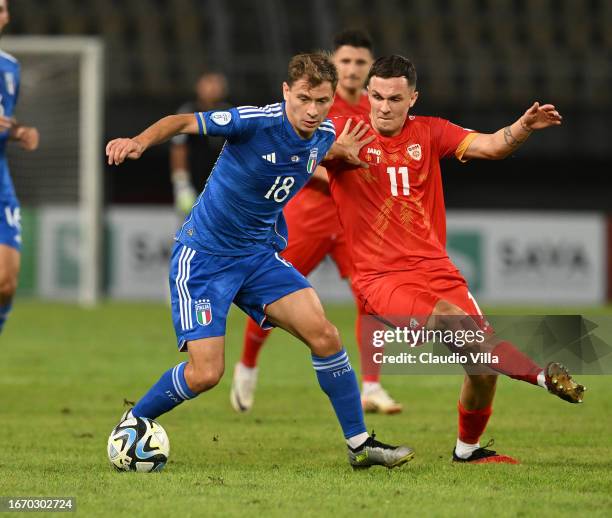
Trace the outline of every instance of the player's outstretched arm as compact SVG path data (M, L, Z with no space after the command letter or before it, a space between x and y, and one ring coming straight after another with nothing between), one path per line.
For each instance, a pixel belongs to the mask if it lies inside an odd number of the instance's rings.
M40 138L39 133L37 128L23 125L18 123L16 119L12 117L0 116L0 131L9 131L9 136L11 140L17 141L22 148L28 151L32 151L38 148Z
M368 168L368 164L359 158L359 153L362 147L375 140L375 135L365 136L371 128L362 121L358 122L352 130L351 127L352 120L348 119L342 132L337 138L325 157L323 162L339 159L353 165Z
M478 134L472 141L463 155L463 159L504 159L524 143L533 131L550 127L561 125L562 117L552 104L541 105L536 101L519 119L512 124L503 128L492 134Z
M147 148L162 143L174 136L182 133L199 134L199 129L197 121L193 114L179 114L164 117L147 128L141 133L133 138L120 138L112 140L106 145L106 153L109 165L113 164L118 165L127 159L138 159Z

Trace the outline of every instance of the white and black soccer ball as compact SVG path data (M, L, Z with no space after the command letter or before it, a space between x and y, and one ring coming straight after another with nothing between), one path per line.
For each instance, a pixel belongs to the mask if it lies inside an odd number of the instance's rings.
M148 418L129 416L114 428L109 437L107 447L108 457L112 465L119 471L131 471L144 472L161 471L167 462L170 450L169 439L163 427L153 420Z

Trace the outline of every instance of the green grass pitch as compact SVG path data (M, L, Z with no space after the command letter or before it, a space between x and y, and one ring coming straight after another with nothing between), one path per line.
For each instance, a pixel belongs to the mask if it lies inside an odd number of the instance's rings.
M228 324L226 375L219 387L159 418L171 438L171 458L164 472L152 474L116 473L110 468L105 451L107 437L123 410L123 399L136 400L167 369L185 357L177 354L167 306L108 303L93 311L72 306L19 300L0 340L0 419L2 442L0 461L0 496L76 496L78 513L87 516L332 516L454 516L461 515L528 516L559 515L610 516L612 509L612 376L580 378L589 388L583 405L570 405L528 385L501 378L493 416L483 439L495 438L497 450L521 459L522 465L464 466L449 463L456 432L456 404L461 377L455 376L388 376L383 380L393 395L405 404L405 412L395 416L367 416L367 424L387 443L405 442L416 449L416 459L400 469L353 472L348 465L342 436L329 404L318 387L307 349L281 330L274 332L260 359L260 382L253 413L239 416L230 409L228 395L231 372L241 347L244 316L234 310ZM358 363L352 330L354 314L350 306L329 306L327 315L341 330L355 367Z

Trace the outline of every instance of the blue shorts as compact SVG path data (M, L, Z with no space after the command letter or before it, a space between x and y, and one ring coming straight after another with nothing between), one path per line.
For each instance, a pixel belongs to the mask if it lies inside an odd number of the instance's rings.
M21 223L20 208L18 203L15 199L8 201L0 201L0 244L12 247L19 251L21 250L21 245L22 241L21 236Z
M209 337L224 336L226 332L226 318L232 302L267 330L274 326L266 321L265 307L279 299L298 290L311 287L307 279L277 253L272 249L242 257L217 256L194 250L177 241L173 249L170 268L170 279L172 318L180 351L186 351L186 342Z

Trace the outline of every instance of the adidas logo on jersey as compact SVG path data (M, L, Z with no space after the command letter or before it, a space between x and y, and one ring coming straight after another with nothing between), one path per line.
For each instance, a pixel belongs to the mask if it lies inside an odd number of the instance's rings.
M277 163L276 162L276 155L274 151L273 153L262 155L262 158L267 161L273 164Z
M377 156L381 156L382 153L380 149L379 149L368 147L367 150L367 154L373 154Z

